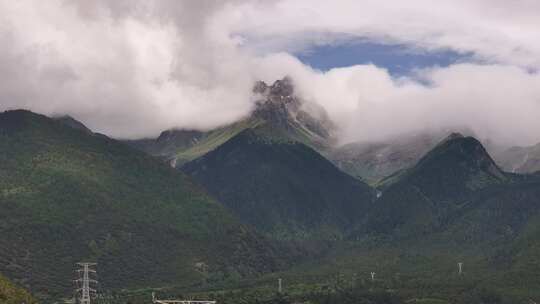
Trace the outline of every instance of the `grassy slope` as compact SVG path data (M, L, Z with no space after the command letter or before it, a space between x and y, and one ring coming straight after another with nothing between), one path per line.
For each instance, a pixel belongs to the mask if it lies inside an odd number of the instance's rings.
M313 140L315 136L299 124L295 123L288 123L284 126L275 126L261 118L253 117L248 118L220 128L205 133L202 138L197 140L196 144L177 148L176 157L178 166L202 156L223 144L241 132L248 129L257 129L259 133L265 131L265 136L274 138L278 140L286 138L289 140L294 140L316 148L321 148L321 144Z
M162 133L166 138L136 140L130 141L126 141L126 143L151 155L157 156L169 160L174 160L173 164L179 168L186 163L204 155L220 146L244 130L257 128L258 130L265 129L266 135L276 138L286 138L303 143L319 151L323 151L328 148L326 143L317 135L310 131L304 126L296 121L282 121L278 123L269 121L256 115L253 115L242 120L206 132L183 130L169 131Z
M99 265L100 280L104 288L153 286L167 284L190 284L218 280L272 270L277 267L273 248L236 222L232 216L181 173L156 160L115 141L98 136L92 136L42 116L24 111L13 111L0 114L0 231L0 271L29 287L40 296L65 295L72 285L74 263L83 260L97 260ZM199 271L194 265L200 261L208 265L208 271Z
M204 134L200 140L194 145L181 148L176 152L177 161L177 165L180 166L185 163L201 156L215 149L239 133L246 129L253 128L264 122L255 118L250 118L208 132Z

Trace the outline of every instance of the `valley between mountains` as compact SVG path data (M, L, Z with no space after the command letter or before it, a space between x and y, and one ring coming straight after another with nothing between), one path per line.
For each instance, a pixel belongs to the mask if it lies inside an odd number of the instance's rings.
M20 109L0 113L0 274L0 302L7 293L44 304L72 298L74 264L83 260L97 261L100 287L103 292L118 295L119 302L146 303L150 292L218 299L218 303L295 303L521 303L540 298L540 149L533 147L500 147L482 143L466 129L408 134L382 142L362 142L339 145L336 127L322 108L296 96L292 79L286 77L270 85L258 81L253 91L257 103L253 112L242 120L211 130L166 130L157 138L121 141L93 132L72 117L48 117ZM276 293L277 278L285 282L285 292Z

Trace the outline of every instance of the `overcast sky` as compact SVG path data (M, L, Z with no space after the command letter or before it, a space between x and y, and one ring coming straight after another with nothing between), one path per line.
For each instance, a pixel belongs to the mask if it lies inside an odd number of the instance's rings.
M302 97L321 104L339 125L343 141L370 140L421 129L466 125L481 137L508 144L527 145L540 141L540 0L451 0L445 1L323 0L250 1L168 0L159 1L117 0L73 1L65 0L0 0L0 110L23 108L50 115L69 114L82 121L92 129L115 137L132 138L157 135L162 130L175 127L207 129L234 121L248 114L253 106L250 96L253 81L260 79L271 82L286 75L292 76Z

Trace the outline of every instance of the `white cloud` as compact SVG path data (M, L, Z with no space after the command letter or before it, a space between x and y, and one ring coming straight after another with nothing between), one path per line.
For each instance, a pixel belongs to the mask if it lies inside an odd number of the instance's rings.
M204 15L187 28L177 19L189 14L181 9L194 13L195 8L180 5L174 6L183 14L168 16L168 6L144 8L149 15L142 14L139 8L133 12L115 11L116 7L101 6L88 8L86 2L81 2L82 8L63 1L38 2L34 1L1 1L0 6L1 16L0 38L4 47L0 52L0 66L3 76L0 85L0 108L26 108L47 114L68 113L86 122L92 129L115 136L130 137L153 135L164 129L174 127L208 128L236 119L250 111L249 92L254 79L243 71L248 70L242 63L241 52L235 49L234 41L214 39L212 28L206 28ZM196 8L205 11L208 5Z
M484 60L536 67L540 67L540 41L538 37L540 29L540 2L524 0L520 1L488 0L455 0L443 1L413 0L409 1L353 0L327 1L323 0L287 0L265 9L246 8L246 15L233 30L246 33L259 39L275 39L281 42L286 41L295 49L297 41L305 48L307 35L324 33L326 38L330 34L348 35L354 37L368 38L390 42L405 43L430 50L437 49L450 49L462 52L473 52ZM321 35L313 35L314 39L313 43L321 42Z
M25 108L48 114L67 113L79 118L94 130L119 137L151 136L166 128L209 128L238 119L251 111L250 92L252 83L257 79L272 81L289 73L295 79L302 95L323 105L342 128L344 141L373 139L428 127L442 127L450 125L468 125L479 135L506 143L531 144L540 141L539 74L527 71L540 69L540 3L532 1L475 0L430 1L424 0L400 1L325 1L309 0L265 1L129 1L125 0L73 1L0 0L0 41L4 47L0 51L0 109ZM308 49L314 45L339 43L344 37L405 44L420 50L450 49L471 54L486 64L463 64L417 71L416 75L406 78L394 79L382 68L370 65L356 66L321 72L304 65L286 51Z
M532 144L540 141L540 75L528 72L520 68L510 66L494 65L459 64L444 68L436 68L419 71L420 74L413 78L392 79L385 70L369 65L356 66L332 70L326 73L308 73L296 75L303 95L324 105L345 131L342 137L344 141L381 139L413 131L447 128L457 126L467 126L481 138L493 140L502 144ZM418 76L423 80L420 84L416 79Z

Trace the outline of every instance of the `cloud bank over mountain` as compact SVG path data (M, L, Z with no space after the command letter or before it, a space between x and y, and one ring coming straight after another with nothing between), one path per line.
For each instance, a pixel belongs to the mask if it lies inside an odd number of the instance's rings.
M340 127L343 141L372 140L420 129L467 125L480 136L504 143L525 145L540 142L540 39L540 4L533 1L441 1L437 2L418 0L397 3L393 1L209 1L129 1L125 0L75 1L0 1L0 41L4 47L0 51L0 110L23 108L47 114L69 114L83 121L92 129L115 137L130 138L155 135L162 130L175 127L207 129L239 119L252 111L251 88L255 80L273 81L286 75L292 76L301 95L324 106ZM373 65L358 65L321 72L301 63L293 54L310 50L319 45L335 45L361 39L383 44L391 43L407 46L404 51L429 52L448 50L469 55L468 60L445 67L422 68L396 79L383 68Z

